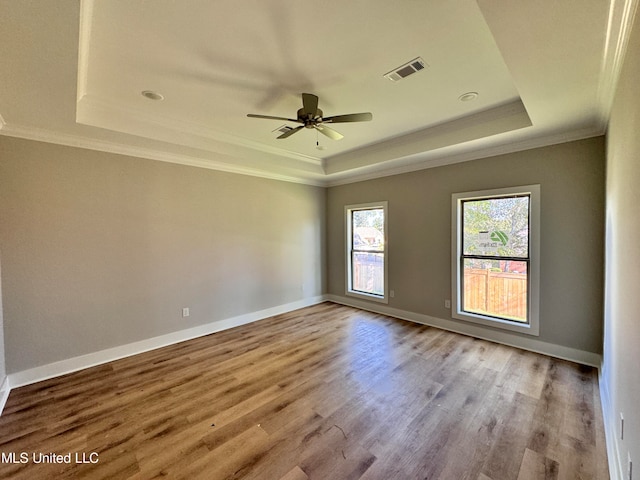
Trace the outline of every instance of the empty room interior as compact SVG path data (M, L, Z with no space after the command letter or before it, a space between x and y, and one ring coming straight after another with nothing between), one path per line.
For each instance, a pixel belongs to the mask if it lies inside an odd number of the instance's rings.
M640 25L637 0L501 0L306 2L285 1L0 0L0 478L385 479L589 479L640 480Z

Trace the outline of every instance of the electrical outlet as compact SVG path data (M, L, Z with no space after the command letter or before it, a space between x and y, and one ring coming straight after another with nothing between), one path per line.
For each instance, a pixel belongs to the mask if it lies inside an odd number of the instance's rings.
M184 307L182 310L182 317L189 317L190 313L190 312L188 307Z
M444 304L447 309L451 308L451 301L447 299L448 300L445 300Z
M395 296L395 292L394 290L390 290L390 292L389 293L391 298L394 298Z

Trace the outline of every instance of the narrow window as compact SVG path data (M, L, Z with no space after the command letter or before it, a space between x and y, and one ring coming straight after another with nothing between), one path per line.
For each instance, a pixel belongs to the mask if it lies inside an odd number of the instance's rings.
M387 202L379 202L375 203L346 206L345 208L347 239L347 286L346 294L381 302L387 303L387 255L386 251L387 213Z
M483 324L538 335L539 237L539 185L486 191L453 194L453 266L452 270L454 307L452 317Z

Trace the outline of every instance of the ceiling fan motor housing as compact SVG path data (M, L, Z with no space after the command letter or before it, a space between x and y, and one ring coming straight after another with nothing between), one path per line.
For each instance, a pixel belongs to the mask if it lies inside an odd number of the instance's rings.
M322 117L323 113L321 109L317 109L314 115L308 112L307 113L303 107L297 111L297 117L299 121L303 123L306 128L314 128L314 126L322 122Z

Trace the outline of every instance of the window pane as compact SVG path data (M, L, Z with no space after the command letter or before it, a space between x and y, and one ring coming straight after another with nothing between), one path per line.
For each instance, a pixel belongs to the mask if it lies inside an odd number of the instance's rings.
M352 289L358 291L378 295L384 295L384 253L353 252L352 259Z
M504 260L464 259L463 298L463 311L502 318L513 321L527 323L527 261Z
M467 200L462 203L463 215L463 254L470 255L506 256L528 258L529 240L529 196L495 198L476 200Z
M352 230L353 234L352 245L353 250L384 251L384 209L380 208L374 209L356 210L352 211Z

